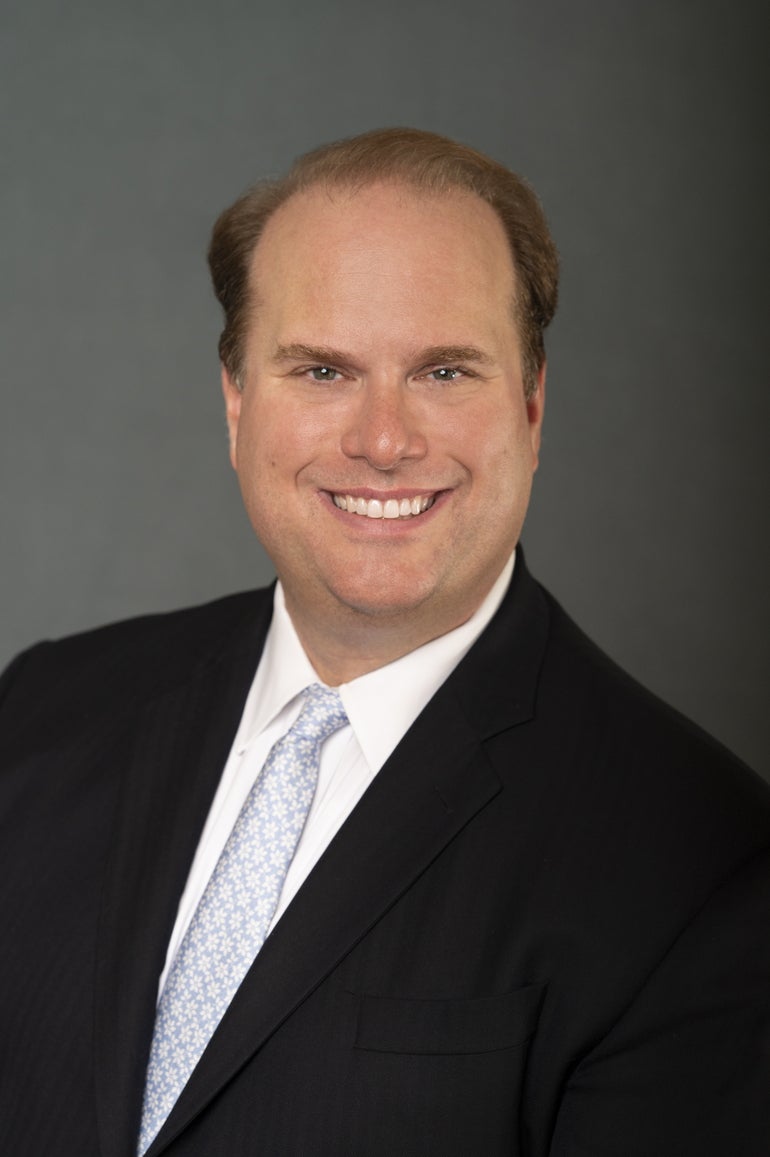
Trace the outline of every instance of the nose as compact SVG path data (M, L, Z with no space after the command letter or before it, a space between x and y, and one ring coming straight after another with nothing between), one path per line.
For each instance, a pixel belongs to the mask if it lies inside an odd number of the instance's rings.
M404 382L392 381L379 383L367 382L356 398L356 405L342 438L342 450L349 458L362 458L379 471L392 471L404 460L423 458L427 452L427 439Z

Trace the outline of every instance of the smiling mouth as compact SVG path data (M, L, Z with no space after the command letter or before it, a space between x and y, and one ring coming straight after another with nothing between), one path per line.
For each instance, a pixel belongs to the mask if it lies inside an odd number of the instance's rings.
M333 493L332 498L335 505L342 510L372 519L409 519L421 515L433 505L436 499L436 493L409 498L380 500Z

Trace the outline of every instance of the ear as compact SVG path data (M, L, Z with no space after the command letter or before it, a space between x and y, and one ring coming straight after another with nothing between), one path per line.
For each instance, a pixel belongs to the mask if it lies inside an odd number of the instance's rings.
M537 374L536 387L531 397L526 401L533 458L532 466L536 471L539 463L539 456L545 400L546 365L545 359Z
M229 454L231 463L234 469L237 469L237 436L241 411L242 397L242 392L224 365L221 366L221 381L224 400L229 442Z

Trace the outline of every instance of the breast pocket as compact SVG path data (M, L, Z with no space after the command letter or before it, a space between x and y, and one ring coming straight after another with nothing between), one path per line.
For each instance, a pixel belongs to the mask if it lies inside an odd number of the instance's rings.
M499 995L454 999L406 999L365 995L358 997L359 1004L355 1048L368 1051L422 1055L445 1055L483 1053L520 1047L534 1034L545 989L543 984L533 984Z
M535 1032L546 985L534 984L505 993L472 998L406 999L368 995L357 995L357 1019L346 1071L346 1087L357 1113L346 1116L351 1145L343 1151L361 1157L429 1157L510 1156L518 1152L523 1091L529 1051L528 1042Z

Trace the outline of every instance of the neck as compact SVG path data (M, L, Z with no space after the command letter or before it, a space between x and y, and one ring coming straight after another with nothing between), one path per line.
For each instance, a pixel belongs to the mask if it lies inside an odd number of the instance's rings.
M482 601L483 597L472 604L454 607L439 615L417 614L372 615L347 607L337 607L335 612L323 614L308 614L301 605L297 605L284 589L286 607L303 648L321 680L329 686L338 686L386 665L460 626L470 618Z

